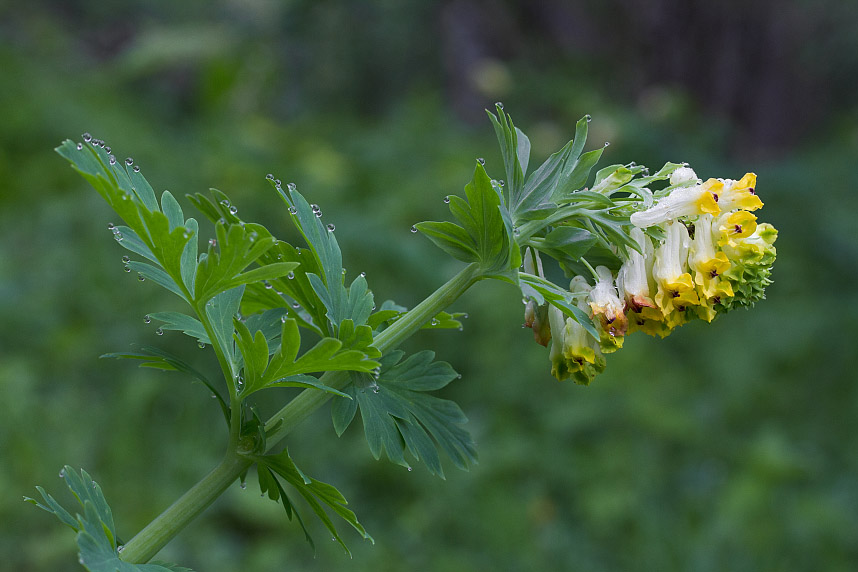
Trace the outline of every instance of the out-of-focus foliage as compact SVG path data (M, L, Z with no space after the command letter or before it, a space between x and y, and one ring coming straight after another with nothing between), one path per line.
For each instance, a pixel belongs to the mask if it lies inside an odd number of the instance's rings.
M493 131L482 110L501 99L529 134L537 162L572 136L576 119L589 112L592 146L611 140L604 162L690 161L701 176L755 171L768 218L780 231L774 282L753 312L734 312L705 327L693 324L666 340L632 339L594 386L583 388L553 381L543 352L520 327L523 309L512 286L479 283L453 310L470 312L464 332L428 330L418 336L464 376L444 394L463 406L481 461L466 474L448 466L446 481L371 458L358 426L335 438L327 413L318 413L290 437L289 448L303 469L342 490L377 543L354 543L354 561L320 543L316 559L276 505L236 486L160 555L199 570L363 569L474 569L853 570L858 559L858 455L851 443L858 427L855 343L858 213L855 8L848 2L759 2L730 6L701 2L586 3L455 0L448 2L246 2L126 3L119 9L85 0L0 8L0 388L0 555L9 570L76 570L73 539L45 515L20 500L58 471L67 462L86 467L111 500L118 535L126 540L212 467L221 454L220 407L195 405L204 386L187 384L176 375L96 358L105 352L134 352L156 340L145 313L180 310L178 300L122 271L121 252L108 230L82 223L95 212L111 223L106 205L51 150L65 138L89 131L143 166L158 195L167 187L177 197L216 186L269 228L286 229L282 206L264 179L266 172L292 182L334 222L349 272L368 272L377 297L412 306L457 268L428 241L408 232L412 223L445 216L444 196L461 192L481 155L491 177L505 178ZM208 375L218 366L202 358L194 340L170 331L184 360Z

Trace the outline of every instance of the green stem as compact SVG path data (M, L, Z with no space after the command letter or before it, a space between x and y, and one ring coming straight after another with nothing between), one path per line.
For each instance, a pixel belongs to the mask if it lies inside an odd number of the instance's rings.
M252 462L234 453L235 448L231 445L224 460L205 477L129 541L124 547L120 555L122 560L132 563L144 563L149 561L155 554L227 489L239 476L251 466ZM477 264L470 264L423 301L378 335L373 343L382 353L394 348L416 332L436 315L450 305L483 275ZM286 435L297 425L331 398L331 394L313 389L306 389L266 422L268 451L275 449ZM347 384L349 377L347 372L328 372L320 379L327 385L340 389Z
M139 533L123 547L119 557L123 560L132 563L146 563L182 529L208 507L217 498L246 470L250 467L251 462L233 453L228 453L220 463L207 475L151 522Z

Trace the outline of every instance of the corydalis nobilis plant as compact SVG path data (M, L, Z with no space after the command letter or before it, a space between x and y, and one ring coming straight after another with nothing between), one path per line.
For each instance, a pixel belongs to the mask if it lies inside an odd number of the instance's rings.
M202 239L198 220L186 217L176 198L166 190L159 199L132 159L117 160L105 143L85 134L82 142L65 141L57 150L101 195L123 222L109 227L118 244L128 250L124 269L166 289L186 303L187 312L156 312L147 315L160 329L183 332L214 353L223 379L211 379L171 352L150 346L105 357L139 360L142 366L175 371L202 382L217 402L225 420L226 449L222 462L127 543L121 544L106 497L86 472L65 467L61 473L82 508L70 513L40 487L42 502L28 498L77 532L80 562L90 571L185 570L172 564L146 562L233 483L244 480L253 466L261 493L280 504L313 544L308 516L314 514L335 540L346 547L337 526L342 519L364 538L371 539L337 489L302 472L285 447L292 428L330 400L334 431L340 435L359 414L371 454L406 467L421 460L430 472L443 476L442 454L463 470L476 460L475 446L464 426L466 419L458 405L435 394L459 375L427 349L408 355L396 347L421 328L462 328L463 314L446 312L461 294L481 279L499 279L520 288L526 305L525 320L539 343L550 346L551 370L558 379L589 383L605 366L604 354L622 347L625 334L638 330L663 336L690 319L712 320L716 315L762 298L774 257L774 228L757 222L751 212L761 206L754 176L701 183L688 167L670 162L654 175L634 164L608 166L591 175L604 147L584 152L589 116L578 122L574 139L529 174L530 142L499 105L489 115L499 139L504 165L503 180L490 178L481 159L463 196L446 197L455 222L422 222L413 227L466 266L410 311L390 301L377 305L363 273L353 277L345 270L334 227L321 221L321 208L308 202L295 186L267 176L284 205L284 216L301 235L298 246L277 238L264 226L240 219L238 207L221 191L187 197L214 228L211 238ZM305 388L268 419L262 420L253 404L262 392L282 387Z

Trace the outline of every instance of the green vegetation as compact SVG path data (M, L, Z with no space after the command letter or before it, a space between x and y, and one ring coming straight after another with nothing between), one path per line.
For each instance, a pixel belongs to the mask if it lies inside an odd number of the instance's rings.
M590 141L611 140L604 161L690 161L701 177L756 171L767 217L781 232L772 287L752 312L732 312L709 325L690 324L666 340L631 337L589 389L552 379L544 350L532 343L515 289L499 282L481 284L450 309L470 313L463 332L427 329L401 347L410 355L427 346L464 376L440 394L462 406L481 459L467 474L447 468L443 482L418 465L411 472L371 458L359 422L333 427L326 411L309 417L291 433L289 452L305 473L338 486L378 543L373 546L351 530L341 531L355 558L318 540L315 560L297 527L276 504L235 486L157 557L201 570L351 567L355 569L732 569L851 570L857 558L858 459L850 445L856 414L854 337L850 332L857 250L854 108L847 79L832 83L832 105L808 110L815 123L799 138L769 146L755 145L747 126L708 113L693 90L651 79L633 100L619 98L614 87L625 68L555 59L534 67L526 54L480 67L475 116L501 99L528 130L536 157L548 156L584 113L592 114ZM174 319L154 312L182 312L182 299L124 272L121 250L103 225L118 222L99 198L50 149L69 135L89 131L134 154L159 196L167 183L175 197L223 188L247 220L257 220L280 237L298 241L263 174L271 172L293 181L335 227L350 273L365 271L377 297L413 306L460 268L409 228L420 220L445 218L444 196L460 192L481 153L492 176L503 176L504 163L482 116L475 127L456 118L433 54L390 46L436 46L431 26L415 25L432 10L417 3L334 40L349 22L348 9L295 6L268 14L260 3L236 24L227 5L205 15L131 6L132 15L77 8L65 13L37 9L5 21L0 48L3 102L0 288L0 384L6 396L0 409L2 455L0 549L10 570L75 570L73 536L21 501L40 482L67 508L75 503L51 477L68 462L86 468L110 499L121 541L133 535L211 469L222 454L223 410L202 385L184 383L182 376L95 357L104 353L147 354L151 345L167 346L205 379L216 379L220 366ZM831 59L850 70L848 35L831 33ZM127 43L111 42L105 33L122 21L129 28ZM275 413L282 400L259 403L261 420ZM324 538L323 524L306 522L311 535ZM407 77L408 87L389 85L393 77ZM299 389L265 389L288 397Z

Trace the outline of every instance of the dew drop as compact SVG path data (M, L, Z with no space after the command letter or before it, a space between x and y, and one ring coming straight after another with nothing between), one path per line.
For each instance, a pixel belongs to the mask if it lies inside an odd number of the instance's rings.
M208 243L210 247L217 247L217 240L213 238L211 239L209 239Z
M159 336L160 336L164 334L164 332L162 328L159 328L155 330L155 334Z
M117 232L115 234L114 232L114 237L117 242L119 242L123 240L123 236L121 233Z
M498 101L499 102L495 102L496 109L497 108L502 110L504 109L504 105L502 102Z
M107 153L110 153L111 151L111 147L103 144L105 143L102 140L102 145ZM115 159L114 160L115 162Z
M297 190L297 186L295 183L291 182L287 184L287 187L289 191L293 191Z
M234 206L230 206L229 209L230 214L234 215L236 214L238 210L236 206L232 205Z
M292 308L295 309L296 309L300 308L300 304L296 302L292 304Z
M278 187L282 186L280 185L282 184L280 179L275 179L275 185Z
M467 319L469 318L469 314L467 313L463 314L462 317L463 319Z
M451 200L449 196L446 196L443 200L445 204L449 204Z
M87 132L82 135L83 140L88 143L89 142L92 140L92 137L90 133Z
M118 545L117 548L117 552L122 552L124 548L124 545Z
M481 157L479 158L477 158L477 162L481 165L485 165L485 159Z
M132 157L128 157L125 159L125 163L128 167L129 166L133 165L133 161L134 162Z
M115 227L114 223L110 222L112 223L108 223L107 227L109 230L113 230Z
M266 179L272 181L274 180L274 175L270 173L266 175Z
M410 466L408 466L407 469L408 472L410 472L414 469Z
M143 320L145 324L149 324L151 322L151 318L148 314L143 317Z
M586 122L591 122L592 118L590 114L586 114L585 117Z
M430 323L430 325L435 326L436 326L440 323L439 322L437 319L433 318Z
M130 257L126 255L122 257L122 261L123 263L127 263L130 262Z
M361 272L359 275L360 277L365 278L366 276L366 272Z
M204 342L199 341L197 344L198 348L203 349L207 346L206 345Z
M329 232L331 232L335 231L335 225L331 223L326 227Z
M111 165L115 165L117 161L115 156L111 154L109 157L109 164Z
M610 142L606 141L603 146L603 148L608 148L606 147L610 146Z
M457 379L461 379L462 377L462 375L461 374L457 374Z
M498 183L500 187L504 187L505 185L505 181L503 180L499 180Z
M316 204L311 204L311 209L314 213L320 210L320 207Z
M268 282L263 282L265 290L266 289L272 289L273 287L273 285L272 284Z
M140 171L140 167L136 165L133 167L133 171L136 173L139 173Z
M294 215L297 214L297 208L293 206L294 207L289 207L288 211L289 209L290 214Z
M124 271L128 273L132 272L130 266L126 265L125 267L124 265Z
M142 274L138 273L138 279L140 282L144 282L145 281L145 277Z
M285 314L281 316L281 323L283 323L285 324L288 318Z
M416 226L414 225L412 225L410 229L411 234L412 233L416 233L418 230Z
M60 470L59 475L58 473L59 478L64 478L65 476L65 470L64 468Z
M240 484L240 488L243 490L245 490L247 487L247 483L245 482L241 482Z
M295 275L293 271L289 271L287 275L287 279L291 280L294 279Z
M220 201L220 204L225 207L229 207L230 204L228 200L225 199Z
M78 143L76 147L78 151L81 151L83 149L83 145L82 143Z

